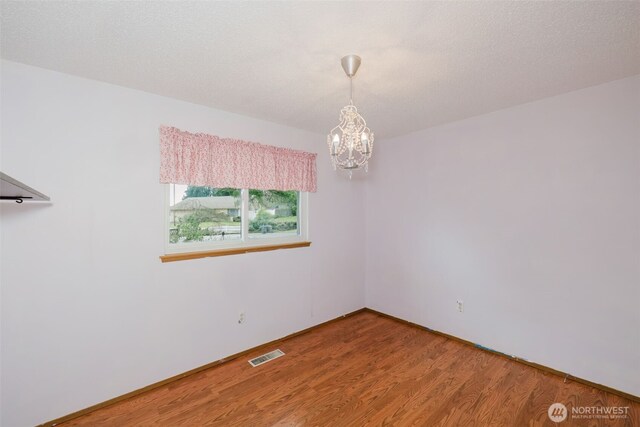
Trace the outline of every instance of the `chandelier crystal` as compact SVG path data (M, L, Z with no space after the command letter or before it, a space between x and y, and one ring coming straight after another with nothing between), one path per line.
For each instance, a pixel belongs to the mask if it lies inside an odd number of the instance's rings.
M361 63L361 57L354 55L349 55L342 58L342 66L350 81L350 100L348 105L342 108L340 115L340 123L330 131L327 137L327 141L334 170L341 169L348 170L351 178L353 170L363 168L368 171L368 162L371 156L374 137L374 133L368 128L364 119L358 112L356 107L353 103L353 77L356 73Z

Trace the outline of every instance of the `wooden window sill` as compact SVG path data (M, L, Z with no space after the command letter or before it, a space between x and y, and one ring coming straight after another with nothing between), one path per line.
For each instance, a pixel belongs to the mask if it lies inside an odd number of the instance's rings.
M206 251L190 252L169 254L160 256L160 260L164 263L169 262L211 257L241 254L255 252L271 251L281 249L287 249L303 247L307 247L311 245L310 241L301 242L282 244L278 244L255 246L250 246L227 249L221 249Z

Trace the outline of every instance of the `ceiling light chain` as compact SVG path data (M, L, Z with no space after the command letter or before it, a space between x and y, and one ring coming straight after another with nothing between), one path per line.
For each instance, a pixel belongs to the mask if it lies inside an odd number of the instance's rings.
M358 112L353 102L353 77L356 73L361 63L361 57L354 55L349 55L342 58L342 66L350 81L350 100L348 105L342 108L340 115L340 123L332 129L327 137L327 141L334 170L341 169L348 170L351 179L353 170L363 168L368 172L368 162L371 156L374 137L373 132L368 128L364 119Z

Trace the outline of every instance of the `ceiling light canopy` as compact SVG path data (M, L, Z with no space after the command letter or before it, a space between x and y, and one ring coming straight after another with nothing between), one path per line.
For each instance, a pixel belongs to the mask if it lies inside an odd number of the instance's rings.
M341 169L348 170L350 178L353 170L363 168L368 171L368 162L371 156L374 137L373 132L368 128L364 119L358 112L353 102L353 79L361 63L361 58L356 55L349 55L342 58L342 67L350 81L350 100L348 105L343 108L340 113L340 123L329 132L327 140L334 170Z

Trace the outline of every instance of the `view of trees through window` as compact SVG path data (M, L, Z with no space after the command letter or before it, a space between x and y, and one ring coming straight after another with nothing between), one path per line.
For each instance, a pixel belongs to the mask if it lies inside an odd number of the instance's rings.
M249 238L272 237L272 234L284 235L298 232L298 191L249 190Z
M172 184L169 211L170 243L179 243L232 240L242 240L242 189L218 188L199 186L180 186ZM298 233L298 191L259 190L248 189L248 238L270 238L282 236L294 235Z

